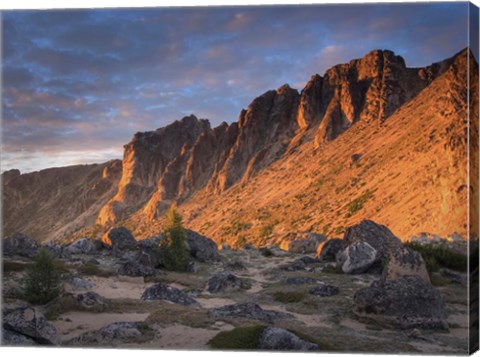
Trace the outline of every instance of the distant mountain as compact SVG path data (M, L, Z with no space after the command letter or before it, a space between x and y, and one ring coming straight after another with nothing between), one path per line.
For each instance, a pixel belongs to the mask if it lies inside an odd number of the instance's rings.
M70 239L84 235L99 235L112 225L127 225L140 239L154 234L161 228L161 217L172 203L176 203L184 216L186 225L220 242L238 245L248 242L258 245L289 239L294 232L309 231L333 235L340 235L343 228L366 218L385 224L404 240L422 231L445 235L456 232L466 235L468 189L467 168L467 81L469 65L479 68L467 48L451 58L424 68L408 68L402 58L389 51L374 50L363 58L333 67L322 76L315 74L300 93L286 85L262 94L240 113L238 122L211 128L209 122L191 115L155 131L135 134L125 148L123 160L102 164L53 169L22 175L17 171L4 172L4 236L20 231L32 234L37 240ZM478 120L474 120L470 132L478 132ZM478 96L478 84L471 89Z

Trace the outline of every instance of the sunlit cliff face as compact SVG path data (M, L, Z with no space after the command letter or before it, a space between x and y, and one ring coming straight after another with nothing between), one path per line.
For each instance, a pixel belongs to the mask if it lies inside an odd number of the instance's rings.
M2 112L2 171L18 167L23 173L48 167L93 162L103 162L115 157L120 159L122 146L135 132L151 130L193 113L200 118L209 118L213 128L223 121L230 123L238 118L238 112L259 94L287 83L296 88L303 88L313 72L323 74L327 68L362 56L373 48L388 48L409 59L410 67L424 66L447 57L467 45L464 34L467 3L448 4L333 6L210 8L71 11L38 12L30 11L3 12L3 47L2 70L3 81Z

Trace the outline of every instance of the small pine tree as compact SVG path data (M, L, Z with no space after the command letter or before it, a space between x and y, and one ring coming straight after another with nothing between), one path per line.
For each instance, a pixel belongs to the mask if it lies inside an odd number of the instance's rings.
M174 207L171 207L166 214L166 221L164 226L163 237L159 246L159 250L161 261L164 266L167 270L178 271L187 271L190 261L189 253L186 246L186 232L182 224L182 217Z
M27 301L37 304L44 304L59 296L63 291L62 274L57 262L50 252L42 248L32 264L27 268L25 280L25 297Z

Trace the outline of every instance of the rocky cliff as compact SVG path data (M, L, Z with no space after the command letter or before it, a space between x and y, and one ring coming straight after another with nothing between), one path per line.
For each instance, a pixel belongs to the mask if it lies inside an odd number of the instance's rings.
M322 76L315 74L300 93L286 85L262 94L240 113L238 121L212 128L208 121L191 116L151 132L137 133L125 147L122 163L100 193L93 193L88 177L97 182L108 182L100 174L109 164L78 168L88 185L80 179L75 180L78 190L67 197L81 208L57 214L75 218L75 227L92 225L94 220L103 229L121 222L139 228L138 235L147 235L159 228L159 219L173 202L177 204L192 227L220 241L277 241L292 230L312 230L328 234L340 233L343 226L361 218L372 218L393 228L394 232L406 237L422 230L443 234L458 232L465 233L466 188L467 68L469 50L464 50L451 58L424 68L408 68L402 58L389 51L374 50L364 57L333 67ZM60 202L40 190L31 191L29 184L19 185L31 176L51 187L61 186L44 171L20 176L18 172L4 173L4 229L7 234L22 229L28 216L33 229L44 216L33 208L28 215L10 212L17 196L25 195L23 207L45 201L57 207ZM32 232L45 239L67 235L76 230L69 224L70 229L48 227ZM68 177L70 168L58 169L54 176ZM52 211L45 206L45 215Z

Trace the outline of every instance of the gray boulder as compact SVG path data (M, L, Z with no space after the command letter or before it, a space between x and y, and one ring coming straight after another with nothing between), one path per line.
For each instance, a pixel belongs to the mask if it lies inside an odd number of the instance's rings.
M134 237L128 229L124 227L117 227L112 229L106 233L106 238L104 238L105 243L110 243L112 250L115 255L123 255L127 251L131 250L135 250L137 246L137 242Z
M422 255L418 252L408 247L402 246L395 251L389 258L388 263L385 267L383 274L384 279L391 280L395 280L401 277L413 275L418 276L427 283L430 284L430 278L424 261Z
M335 286L327 284L321 284L323 285L313 287L308 290L309 294L322 297L326 297L336 295L339 293L339 288Z
M66 248L67 251L72 254L92 254L97 252L97 245L92 239L84 237L68 245Z
M209 261L220 261L220 255L218 251L216 243L210 239L196 232L189 230L188 229L186 233L187 239L187 243L190 254L193 258L197 260L202 262Z
M87 309L91 310L100 311L104 311L108 309L111 305L111 300L108 299L94 292L89 291L85 293L73 295L72 296L81 306Z
M208 291L211 293L215 293L222 292L227 290L231 290L245 288L245 284L242 279L238 278L237 276L232 273L228 271L223 271L225 272L220 272L211 277L208 282Z
M342 269L343 272L349 274L360 274L368 271L375 261L376 262L377 253L376 249L372 247L369 243L363 242L358 242L348 246L339 259L339 263L341 263Z
M68 282L71 287L76 290L78 289L82 289L87 290L92 288L92 283L89 281L85 279L78 277L71 277Z
M33 258L37 255L40 248L40 244L27 235L22 233L17 233L13 235L6 238L3 242L3 254L6 256L19 256L29 258Z
M318 245L322 242L326 240L326 237L323 235L310 232L298 232L286 238L289 241L286 245L286 250L291 253L299 254L303 254L316 253Z
M125 262L118 270L118 274L127 276L136 277L143 277L152 276L156 275L156 270L152 268L149 266L143 265L136 262Z
M320 260L335 260L338 253L343 250L344 247L343 240L338 238L334 238L325 241L319 244L317 248L316 255Z
M354 295L354 305L353 309L354 313L360 317L369 318L402 329L408 329L415 328L448 330L448 325L445 319L444 305L444 301L439 291L417 276L406 276L396 280L390 281L376 281L369 287L358 290Z
M33 339L21 334L6 329L2 329L2 342L1 344L5 346L34 346L39 344L34 340Z
M259 339L258 348L260 350L279 350L288 351L286 350L295 351L310 351L319 350L320 346L316 344L306 341L302 339L293 333L284 329L275 327L266 327L262 333Z
M295 260L290 264L285 265L281 267L282 270L291 271L305 270L310 265L316 264L320 262L319 261L315 259L308 256L304 256Z
M8 330L18 334L23 335L39 344L56 345L60 344L60 336L54 325L47 321L43 315L33 307L27 306L22 306L24 307L3 308L3 318L2 318L4 330Z
M358 224L347 228L343 239L344 249L353 244L361 242L366 242L377 251L377 261L384 261L389 255L402 246L401 240L397 237L386 227L369 220L365 220Z
M142 295L141 300L164 300L172 302L177 304L184 305L194 305L198 303L191 297L185 293L178 289L162 283L159 283L145 290L145 291Z
M139 251L133 258L133 262L152 268L158 268L161 264L161 257L157 248L151 248L153 249Z
M291 314L270 310L264 310L258 305L254 303L248 302L250 303L242 303L234 304L212 309L207 312L210 317L217 318L229 317L236 318L247 318L251 319L258 320L270 323L277 319L283 319L292 318Z
M49 251L55 258L62 259L71 259L71 253L70 253L65 245L60 245L53 242L47 242L49 243L43 245L43 247Z
M68 345L92 345L96 346L101 345L114 345L117 343L136 343L148 341L153 338L153 334L145 333L143 325L145 324L141 322L115 322L104 327L96 331L87 332L67 342Z

